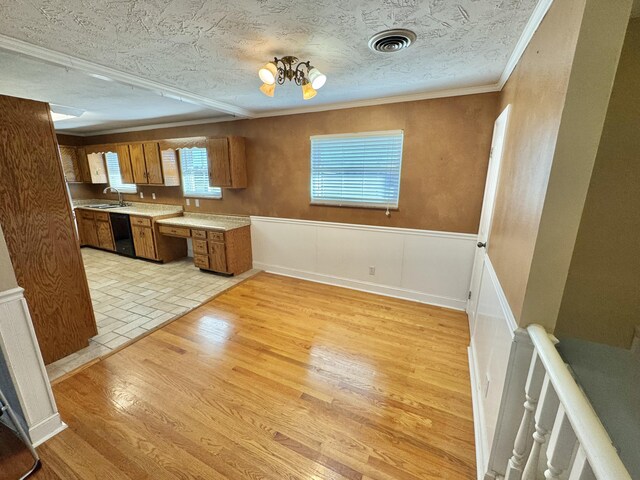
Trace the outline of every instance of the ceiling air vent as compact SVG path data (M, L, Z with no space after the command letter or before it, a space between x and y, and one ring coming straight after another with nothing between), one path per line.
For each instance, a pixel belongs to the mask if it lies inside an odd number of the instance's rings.
M416 34L412 31L405 29L392 29L377 33L371 37L368 43L369 48L374 51L387 53L396 52L409 47L416 39Z

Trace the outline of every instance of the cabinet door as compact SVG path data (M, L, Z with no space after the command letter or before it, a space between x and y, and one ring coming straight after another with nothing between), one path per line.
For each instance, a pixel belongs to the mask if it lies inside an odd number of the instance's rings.
M61 162L66 182L79 182L80 174L78 170L78 166L77 151L75 147L69 146L64 146L59 146Z
M122 181L124 183L132 184L135 183L131 160L130 156L129 145L117 145L115 149L118 159Z
M153 237L153 231L151 228L132 225L132 232L136 256L151 259L156 259L155 247Z
M144 184L148 183L147 176L147 172L145 164L145 159L144 152L142 144L130 144L129 147L130 158L134 181L133 183L140 184Z
M143 143L145 165L146 163L147 183L152 184L164 184L159 144L157 143Z
M114 242L111 227L109 221L96 221L96 228L98 240L99 247L105 249L113 251L115 250Z
M178 163L178 158L177 151L174 149L161 150L162 173L164 186L180 186L180 173Z
M86 151L83 147L78 147L77 152L78 172L79 174L78 181L86 183L91 183L91 171L89 165L87 156Z
M231 188L246 188L248 183L247 178L245 143L244 137L239 137L234 136L228 137L229 151L229 159L231 182Z
M225 244L216 242L209 242L210 256L210 269L219 272L227 272L227 264L226 257Z
M225 186L231 186L231 175L228 144L227 138L213 138L208 140L208 144L209 180L210 186L224 187Z
M95 220L89 219L80 215L78 218L78 223L79 231L81 231L82 243L84 245L99 247L99 243L96 229Z
M87 155L87 159L89 170L90 179L90 183L97 184L104 184L108 182L105 162L104 155L100 153L92 153Z

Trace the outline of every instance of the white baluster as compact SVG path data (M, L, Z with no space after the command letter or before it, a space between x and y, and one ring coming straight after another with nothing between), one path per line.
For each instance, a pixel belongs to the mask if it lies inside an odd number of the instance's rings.
M584 451L582 447L579 447L575 457L574 463L573 463L568 480L597 480L589 464Z
M534 349L525 387L525 392L524 413L521 422L514 444L513 454L509 460L505 476L505 480L521 480L526 457L528 440L533 417L540 394L545 374L544 367L539 359L536 351Z
M548 468L545 472L545 478L548 480L559 480L560 476L570 465L576 441L576 436L572 426L565 412L563 405L559 405L556 417L549 440L547 450L547 464Z
M535 416L535 431L533 434L533 444L522 475L522 480L536 480L541 450L542 446L546 439L546 435L552 428L559 404L558 398L549 379L548 375L545 375L539 401Z

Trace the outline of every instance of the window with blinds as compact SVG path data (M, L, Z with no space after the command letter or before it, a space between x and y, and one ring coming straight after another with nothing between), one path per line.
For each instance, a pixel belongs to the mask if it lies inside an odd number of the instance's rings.
M137 188L135 184L126 184L122 182L122 179L117 154L114 152L107 152L105 155L109 185L117 189L123 193L137 193Z
M193 197L222 198L222 191L220 187L209 187L209 174L207 154L206 148L201 148L196 147L192 148L183 148L179 150L180 163L184 196Z
M340 135L311 136L311 203L325 205L394 208L398 207L403 141L403 130Z

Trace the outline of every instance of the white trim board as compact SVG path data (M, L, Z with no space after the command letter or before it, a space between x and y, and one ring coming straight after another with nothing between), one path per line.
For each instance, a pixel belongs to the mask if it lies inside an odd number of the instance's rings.
M483 466L488 464L488 460L487 453L488 447L484 433L485 424L483 410L480 405L479 398L475 393L481 391L477 382L477 368L472 348L470 345L467 349L468 353L468 358L470 373L470 380L472 396L472 405L474 424L474 433L476 453L477 480L484 480Z
M251 222L254 267L278 274L459 310L465 309L476 239L476 235L411 229L253 216Z
M503 72L497 84L498 90L501 91L515 69L530 42L552 4L554 0L539 0L531 16L524 29L522 34L510 56Z

